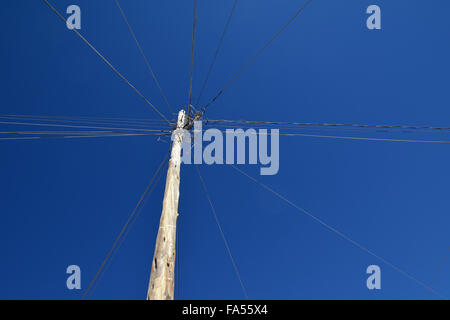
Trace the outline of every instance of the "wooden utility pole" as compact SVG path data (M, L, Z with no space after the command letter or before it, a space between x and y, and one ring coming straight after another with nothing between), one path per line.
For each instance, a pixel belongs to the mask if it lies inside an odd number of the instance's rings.
M174 272L176 252L175 253L176 235L176 226L178 215L179 189L180 179L181 149L183 138L183 130L187 121L184 109L178 113L177 127L173 134L173 140L167 175L162 211L153 259L150 279L147 296L147 300L174 300Z

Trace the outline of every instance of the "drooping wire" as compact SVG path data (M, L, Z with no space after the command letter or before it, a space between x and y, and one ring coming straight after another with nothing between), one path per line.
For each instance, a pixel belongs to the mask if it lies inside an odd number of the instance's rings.
M278 37L281 32L285 30L290 23L309 5L312 0L308 0L290 19L265 45L247 64L242 67L238 73L215 95L200 111L204 114L207 108L220 97L225 90L231 86L231 85L239 76L265 49Z
M195 167L197 172L203 188L208 201L216 223L223 241L235 272L238 279L244 295L247 300L249 300L248 295L242 280L237 266L232 254L227 240L225 236L219 220L214 206L213 204L205 183L200 173L198 166L196 165Z
M188 101L188 107L187 116L190 117L192 93L193 72L194 64L195 42L195 38L197 22L197 0L194 0L193 17L192 38L191 49L191 53L190 74L189 86Z
M120 232L114 242L101 264L82 297L82 299L85 299L89 293L90 290L97 279L116 246L132 220L150 188L152 185L158 173L161 169L163 165L166 161L170 153L170 149L169 149L150 181L144 192L140 198L137 204L126 221Z
M91 44L83 35L74 28L71 30L86 44L110 67L114 72L134 90L153 110L170 125L169 121L150 101L126 78ZM65 24L66 22L65 18L50 4L48 0L42 0Z
M132 28L118 0L115 0L116 4L119 9L124 20L127 25L130 32L144 60L148 70L151 75L161 94L171 114L172 113L173 113L172 109L161 87L159 82L156 77L152 68L151 67L149 62Z
M260 186L268 191L294 208L307 216L308 216L326 228L353 245L358 248L372 256L381 261L406 277L412 280L424 288L428 290L441 298L446 299L447 298L428 285L406 272L392 263L381 257L348 236L344 234L317 217L312 214L306 210L300 207L283 196L265 184L253 177L249 175L234 165L231 165L231 167Z
M198 106L201 98L205 89L211 73L212 71L218 55L224 39L229 26L235 10L238 0L234 0L233 6L227 20L216 50L210 65L205 79L202 85L199 96L198 96L196 104Z

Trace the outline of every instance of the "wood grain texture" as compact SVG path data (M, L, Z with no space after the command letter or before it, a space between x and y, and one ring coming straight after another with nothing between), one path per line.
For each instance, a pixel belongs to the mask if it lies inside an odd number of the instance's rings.
M177 128L173 134L173 140L171 153L166 180L165 192L163 202L163 206L153 259L150 279L147 296L147 300L174 300L174 271L176 254L175 250L176 238L176 225L178 216L179 188L180 183L181 147L183 136L183 130L185 123L185 113L182 109L178 115Z

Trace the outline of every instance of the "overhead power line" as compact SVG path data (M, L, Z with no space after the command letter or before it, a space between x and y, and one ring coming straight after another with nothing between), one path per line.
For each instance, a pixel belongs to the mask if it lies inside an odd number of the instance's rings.
M14 121L20 120L30 124L37 123L42 125L55 123L61 125L67 125L71 124L80 125L88 125L107 126L111 126L119 128L119 126L128 125L132 126L134 130L135 129L143 129L158 128L165 129L169 130L165 122L147 122L149 123L139 122L116 121L102 120L80 120L58 119L36 118L29 118L21 117L23 118L15 117L8 117L0 116L0 119L7 120L12 124L14 124Z
M198 106L200 102L200 100L205 89L210 76L217 58L219 52L221 47L227 31L234 13L237 3L238 0L235 0L232 7L231 11L227 20L216 50L210 65L205 79L201 88L196 104Z
M130 32L146 64L147 68L159 90L171 114L172 113L173 113L172 109L161 87L159 82L156 77L152 68L151 67L149 62L132 28L123 10L120 5L119 1L115 0L116 4L119 9L124 20L127 25Z
M105 265L107 261L116 247L136 213L144 199L147 193L151 187L158 173L167 159L170 152L170 148L152 177L144 192L140 198L137 204L126 221L121 230L107 254L87 288L82 297L83 300L88 296L89 292Z
M302 137L325 138L331 139L350 140L373 141L398 142L413 143L421 143L442 144L450 144L450 141L446 140L422 140L404 139L382 138L359 137L349 136L322 135L313 134L295 133L278 133L279 136L295 136ZM244 134L263 135L272 135L272 132L260 132L254 131L256 132L247 132ZM226 133L226 130L219 130L222 132ZM253 128L247 128L250 129L255 129Z
M357 137L345 136L323 135L308 134L294 133L279 133L280 136L300 136L304 137L325 138L335 139L348 140L354 140L375 141L396 142L419 143L447 144L450 144L450 141L444 140L423 140L401 139L379 138ZM271 135L271 133L263 133L257 132L253 134L260 135Z
M124 81L149 105L154 111L170 125L170 122L144 95L126 78L102 55L83 35L74 28L71 30L76 34L86 43L106 64ZM43 0L46 5L65 23L67 23L65 19L47 0Z
M52 124L66 125L89 126L113 127L119 129L125 125L129 129L135 130L144 129L163 129L170 130L164 120L150 120L148 121L144 120L140 121L116 119L112 120L97 118L87 118L65 117L27 116L0 115L0 121L3 120L7 121L8 125L12 124L16 121L24 122L28 124L37 123L41 125Z
M70 131L57 130L53 131L0 131L0 135L70 135L68 134L75 135L90 135L94 134L98 135L113 134L118 134L139 133L153 133L157 134L164 133L170 133L170 130L156 130L153 132L144 131L136 130L122 130L100 131Z
M141 134L113 134L91 135L82 135L60 136L39 136L17 137L0 137L1 142L2 141L15 140L35 140L56 139L70 139L83 138L81 139L88 138L97 138L118 137L139 136L159 135L161 134L151 133L143 133Z
M195 41L196 28L197 24L197 0L194 0L193 17L192 37L191 52L190 75L189 85L188 102L188 107L187 116L190 117L191 104L192 92L193 72L194 64Z
M205 113L206 109L221 96L224 91L231 86L231 85L239 76L265 49L278 37L281 32L285 30L290 23L295 20L296 17L309 5L312 0L308 0L290 19L266 44L244 67L227 83L226 84L208 103L201 109L202 113Z
M432 279L429 284L430 288L433 285L436 279L445 263L445 261L447 257L450 252L450 247L448 247L447 250L444 255L438 268L434 274Z
M318 126L341 127L347 127L370 128L377 128L390 129L388 128L397 129L418 129L443 130L450 130L450 127L440 126L424 126L402 125L371 124L345 123L337 123L315 122L291 122L261 121L239 120L214 120L208 119L208 123L214 124L219 123L236 123L251 124L280 125L286 125L309 126Z
M259 121L237 120L213 120L207 119L206 124L214 126L225 132L226 129L273 129L302 131L307 130L312 130L316 131L320 128L327 128L331 130L335 129L344 130L349 130L361 132L365 129L377 129L377 131L394 129L405 130L429 130L435 132L446 132L450 131L450 127L424 126L398 125L359 124L320 123L292 122L279 122ZM348 140L382 141L391 142L423 143L442 144L448 144L450 141L446 140L403 139L391 138L382 138L366 137L311 134L300 132L280 132L279 136L294 136L320 138ZM264 133L260 132L256 132L253 134L264 135L271 135L271 132Z
M234 165L231 165L234 169L243 175L259 185L300 212L311 218L329 230L336 234L340 237L363 251L376 258L397 271L406 277L412 280L424 288L433 293L441 298L446 299L447 298L428 285L406 272L392 263L381 257L348 236L344 234L317 217L312 214L306 210L300 207L283 196L265 184L249 175Z
M99 117L77 116L78 117L70 116L61 116L39 115L27 115L5 114L0 114L0 117L5 118L26 118L33 119L33 118L49 120L51 119L55 121L62 121L67 120L76 121L74 120L81 121L108 122L117 122L138 123L166 123L166 121L161 119L141 118L130 118L108 117Z
M118 130L126 130L130 131L135 130L139 130L145 132L151 132L162 131L160 130L151 129L137 128L130 128L114 127L92 126L79 126L75 125L57 124L53 124L28 122L6 121L0 121L0 124L20 125L27 126L33 126L54 127L67 127L71 128L90 129L97 129Z
M117 134L99 135L89 135L91 136L85 135L66 136L63 137L67 139L88 138L93 138L112 137L116 137L135 136L159 135L162 135L160 134L142 133L140 134Z
M321 135L307 134L291 133L293 134L285 133L287 134L280 133L280 135L289 136L301 136L305 137L324 138L354 140L376 141L395 142L419 143L447 144L450 144L450 141L442 140L423 140L401 139L379 138L357 137L343 136Z
M106 271L109 267L114 258L117 254L120 248L124 242L127 236L131 230L134 224L137 220L144 207L150 196L154 190L163 175L164 171L168 164L168 162L164 160L164 164L161 170L157 173L156 180L152 184L151 188L147 193L139 208L126 229L125 233L123 235L120 239L109 258L103 269L97 278L94 284L89 293L89 296L91 296L97 287Z
M235 272L245 297L248 301L248 295L242 280L238 269L235 261L232 255L231 250L224 234L214 206L213 204L205 183L200 173L198 166L196 165L195 167L197 172L203 188L208 201L216 223L223 241L230 259Z

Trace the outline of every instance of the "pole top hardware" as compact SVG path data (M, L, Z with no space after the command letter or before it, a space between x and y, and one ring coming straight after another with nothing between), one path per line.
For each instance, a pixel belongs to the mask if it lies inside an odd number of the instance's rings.
M194 121L198 121L202 118L203 114L203 112L199 111L197 111L192 118L190 114L187 114L186 117L186 124L184 127L184 129L188 130L192 129L194 122ZM196 108L192 105L191 104L189 109L191 108L196 111Z

